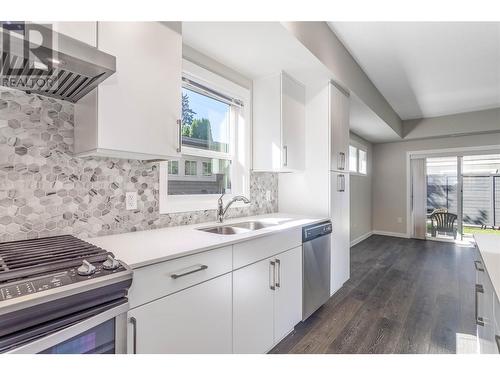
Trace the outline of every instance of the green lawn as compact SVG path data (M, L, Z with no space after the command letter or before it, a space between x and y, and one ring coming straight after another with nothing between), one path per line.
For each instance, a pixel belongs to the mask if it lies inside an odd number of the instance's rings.
M500 235L500 230L492 229L482 229L479 227L472 227L464 226L463 231L464 229L464 234L468 234L470 235L478 233L488 233Z

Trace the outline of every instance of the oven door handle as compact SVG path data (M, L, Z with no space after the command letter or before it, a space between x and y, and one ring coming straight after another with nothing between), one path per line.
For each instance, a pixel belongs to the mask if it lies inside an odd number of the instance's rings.
M129 304L126 298L124 298L122 303L117 305L97 314L79 321L63 328L50 332L36 340L30 341L23 345L18 346L6 351L6 353L17 354L34 354L39 353L45 350L68 340L111 319L117 318L119 316L126 313L129 309Z

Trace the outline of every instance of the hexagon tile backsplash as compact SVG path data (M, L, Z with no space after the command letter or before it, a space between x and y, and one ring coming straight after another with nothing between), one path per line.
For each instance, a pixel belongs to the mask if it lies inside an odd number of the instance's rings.
M163 215L159 215L159 175L158 164L154 162L101 158L73 158L73 104L9 89L0 89L0 242L66 234L72 234L82 238L117 233L204 222L215 220L215 210L200 211ZM276 212L277 204L278 176L272 173L251 173L251 196L252 204L246 207L230 209L229 217ZM126 211L124 202L126 191L138 191L138 210ZM266 200L266 190L271 190L271 201Z

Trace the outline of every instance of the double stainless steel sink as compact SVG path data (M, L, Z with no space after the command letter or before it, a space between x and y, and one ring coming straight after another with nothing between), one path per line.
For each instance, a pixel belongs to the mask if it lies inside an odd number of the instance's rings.
M202 228L198 228L198 230L216 234L227 235L240 234L270 227L280 224L260 221L246 221L242 222L224 225Z

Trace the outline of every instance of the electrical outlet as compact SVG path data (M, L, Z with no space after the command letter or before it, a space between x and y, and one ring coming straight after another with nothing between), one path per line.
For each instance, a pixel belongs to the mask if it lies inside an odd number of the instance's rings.
M132 210L137 209L137 192L126 192L125 202L127 211L128 210Z
M266 199L267 201L271 201L271 192L270 190L266 190Z

